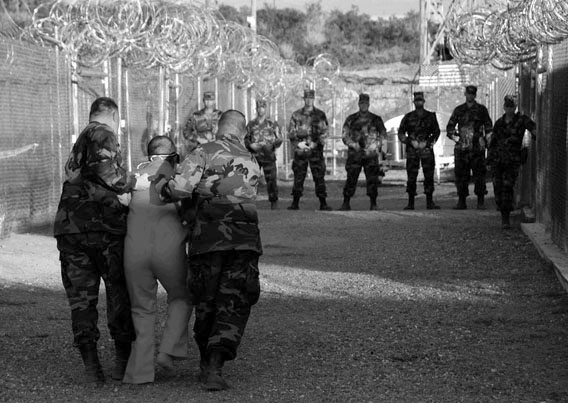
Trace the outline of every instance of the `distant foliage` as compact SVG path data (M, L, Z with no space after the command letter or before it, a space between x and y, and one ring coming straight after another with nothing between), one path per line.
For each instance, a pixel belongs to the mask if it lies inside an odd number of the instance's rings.
M394 62L417 63L419 58L419 12L409 12L405 16L374 20L367 14L361 14L356 7L345 13L338 10L326 13L322 10L321 2L307 4L305 12L290 8L279 9L271 7L265 3L264 8L257 10L257 32L278 44L282 57L293 59L299 63L305 63L309 58L321 53L329 53L337 57L342 66L367 66ZM225 19L242 23L250 13L250 8L244 7L239 10L227 5L223 5L218 9Z
M336 57L343 67L358 66L362 67L393 62L416 63L419 57L419 12L409 12L405 16L374 20L367 14L361 14L356 6L346 13L338 10L323 12L320 1L308 4L305 11L289 8L275 8L264 2L263 8L257 10L257 32L277 43L283 58L292 59L302 64L320 53L328 53ZM0 7L0 15L4 9L18 26L22 27L30 23L33 10L41 4L50 4L54 1L28 0L0 0L4 7ZM250 14L250 7L237 8L222 3L219 7L219 13L226 19L247 26L247 18Z

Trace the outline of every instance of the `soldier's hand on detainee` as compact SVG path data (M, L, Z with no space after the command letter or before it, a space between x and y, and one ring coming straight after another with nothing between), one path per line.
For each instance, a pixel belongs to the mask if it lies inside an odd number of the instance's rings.
M411 140L411 145L414 149L418 149L419 147L419 142L416 140Z
M117 198L120 203L125 206L128 206L131 200L131 193L129 192L127 193L125 193L117 195Z
M144 173L144 174L135 176L136 182L134 189L135 190L139 191L148 189L150 187L151 181L150 182L148 173Z
M418 148L421 150L427 147L427 143L426 141L422 141L418 143Z
M350 149L351 148L355 151L359 151L361 148L359 144L354 142L349 145Z
M149 176L149 180L153 182L156 182L163 178L169 179L173 177L175 174L174 168L172 166L168 161L164 160L159 167L155 174L156 175Z

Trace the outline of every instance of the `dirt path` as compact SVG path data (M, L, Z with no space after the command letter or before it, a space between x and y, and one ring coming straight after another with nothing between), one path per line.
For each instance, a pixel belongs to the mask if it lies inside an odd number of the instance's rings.
M417 201L418 211L403 211L404 187L388 186L381 188L380 211L370 213L363 188L358 188L351 212L319 212L312 190L307 190L299 212L286 211L289 189L281 189L282 210L270 211L264 196L259 203L262 235L265 252L261 259L262 295L252 314L238 358L226 365L225 373L232 389L215 395L202 392L194 378L198 362L194 344L190 346L191 359L178 363L178 376L168 380L160 373L156 384L133 387L110 382L100 390L81 384L81 362L72 346L68 307L60 283L55 241L47 235L13 235L0 243L0 401L13 402L57 401L76 402L319 402L568 402L568 297L519 228L519 214L513 215L514 229L503 233L491 199L488 210L454 211L455 195L452 187L442 185L435 195L443 210L425 211L423 194ZM104 369L110 369L112 350L102 308L101 323ZM341 184L330 183L331 205L340 206Z

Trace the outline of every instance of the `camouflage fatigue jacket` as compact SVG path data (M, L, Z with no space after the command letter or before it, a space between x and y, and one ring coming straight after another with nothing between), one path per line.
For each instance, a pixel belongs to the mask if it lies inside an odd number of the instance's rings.
M245 146L258 158L262 160L276 160L274 150L282 144L282 140L280 136L280 131L278 123L265 118L263 122L259 122L258 117L248 123L247 128L247 134L245 135L244 142ZM258 152L251 151L249 144L263 142L267 144Z
M314 149L321 151L323 150L328 131L328 123L327 118L324 112L314 107L313 110L309 111L304 108L300 109L292 113L288 131L288 135L293 147L296 147L302 140L312 144Z
M166 185L173 201L191 198L196 199L195 222L191 228L188 254L191 256L215 251L230 250L251 250L262 254L257 212L255 202L261 169L257 161L236 136L226 135L222 139L199 146L183 161L178 169L179 173L172 178L156 185L157 190L164 195L162 188Z
M482 151L479 141L480 137L486 137L492 132L492 122L487 109L484 105L474 102L472 106L468 107L467 102L455 108L448 122L447 129L447 135L450 139L452 135L459 135L459 140L456 144L456 149L461 150L465 150ZM459 128L456 134L456 124Z
M537 125L527 116L517 112L513 117L511 121L507 122L504 115L496 121L488 148L488 156L487 163L491 165L503 164L504 165L521 165L521 151L523 138L526 130L533 132Z
M124 168L119 146L116 135L109 126L96 122L91 122L82 132L73 147L65 167L66 176L54 224L54 236L68 234L90 232L108 232L116 234L125 234L128 208L119 202L117 195L129 192L135 184L134 176L128 174Z
M425 110L421 113L415 110L404 115L398 130L398 136L401 142L405 144L407 149L412 148L411 141L425 142L427 148L432 148L438 139L440 134L440 130L436 115L436 113Z
M349 146L353 144L359 144L362 152L371 145L374 144L378 147L380 142L386 137L386 130L382 118L377 115L370 112L362 113L359 111L347 117L343 126L342 140L345 145Z
M188 145L188 150L192 151L197 145L207 143L215 140L215 136L217 129L218 122L223 112L215 108L211 114L207 114L205 108L200 110L193 113L187 121L183 131L183 134L187 141Z

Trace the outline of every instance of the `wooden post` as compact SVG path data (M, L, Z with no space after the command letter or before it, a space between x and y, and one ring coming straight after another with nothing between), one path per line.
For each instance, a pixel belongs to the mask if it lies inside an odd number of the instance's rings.
M158 123L158 135L163 135L164 131L164 79L165 81L164 74L164 67L160 66L159 69L159 79L158 77L159 83L159 100Z
M71 146L75 143L79 134L79 115L78 94L77 71L77 64L75 61L71 61L71 77L72 82L71 89L72 107L73 111L73 132L71 138Z
M132 142L130 126L131 125L130 114L130 107L129 84L129 71L127 68L124 70L125 92L125 113L126 127L125 125L126 130L127 154L127 158L128 170L132 172Z
M178 137L181 135L181 119L180 114L181 116L180 103L180 77L177 72L175 75L175 121L174 136L173 140L177 142Z
M171 131L170 118L170 85L171 81L170 76L171 73L168 69L164 68L164 123L163 130L162 134L166 134L168 130L167 129L169 125Z

